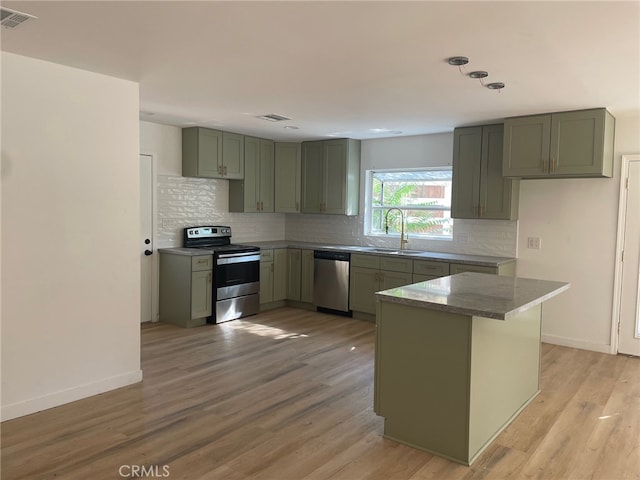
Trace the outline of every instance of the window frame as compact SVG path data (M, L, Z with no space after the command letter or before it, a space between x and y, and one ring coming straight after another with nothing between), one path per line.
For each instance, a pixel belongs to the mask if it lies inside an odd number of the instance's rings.
M454 220L451 216L452 206L452 200L450 195L448 205L433 205L429 206L407 205L401 206L389 205L375 206L373 203L373 194L374 178L375 174L388 172L393 173L432 171L448 171L452 173L452 166L446 166L421 167L405 168L381 168L366 170L365 181L364 235L375 237L400 237L400 232L392 232L388 233L375 231L373 229L373 215L376 210L384 211L390 208L400 208L406 215L406 211L442 211L449 212L450 224L450 233L439 235L419 233L412 232L411 236L417 239L430 240L436 240L453 241L453 236ZM449 192L451 193L452 178L450 181Z

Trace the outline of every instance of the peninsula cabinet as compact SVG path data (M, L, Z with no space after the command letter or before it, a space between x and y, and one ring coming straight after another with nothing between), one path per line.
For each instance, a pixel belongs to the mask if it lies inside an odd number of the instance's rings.
M182 128L182 176L189 177L219 178L232 179L242 179L244 175L244 136L237 134L198 127Z
M360 141L351 139L330 140L307 142L302 143L302 199L301 212L306 213L312 213L354 215L358 215L360 169Z
M519 189L519 181L502 177L503 153L503 124L454 129L452 196L452 205L451 214L452 218L481 219L495 219L514 220L518 218Z
M190 256L160 252L159 320L163 322L170 323L187 328L206 324L206 318L212 315L213 289L212 271L213 267L213 255L200 255Z
M275 212L282 213L300 213L301 176L301 143L275 142Z
M274 142L270 140L244 136L244 178L240 180L229 180L229 211L255 213L274 212Z
M574 177L611 177L613 173L613 153L615 118L604 108L510 118L505 120L504 127L503 176L508 177L531 178Z

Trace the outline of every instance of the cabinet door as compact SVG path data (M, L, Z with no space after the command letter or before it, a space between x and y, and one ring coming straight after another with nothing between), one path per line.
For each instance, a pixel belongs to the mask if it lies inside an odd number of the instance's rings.
M273 301L285 300L287 293L287 249L274 249L273 274Z
M287 299L292 300L300 301L301 297L301 249L288 249L287 252L288 257L287 262Z
M519 181L503 177L502 173L503 157L503 125L490 125L482 128L482 161L480 175L479 210L480 218L514 220L518 218Z
M198 128L197 166L197 177L219 178L223 176L221 168L222 160L222 132L203 128Z
M260 211L265 212L274 212L274 142L270 140L260 139L260 146L259 192Z
M301 286L300 299L302 302L313 303L314 275L314 252L311 250L302 250L301 257Z
M323 196L323 212L330 214L345 214L346 194L346 188L348 144L347 139L325 141L324 185Z
M307 213L320 213L323 201L324 181L324 145L323 141L316 141L312 142L302 142L302 200L301 211Z
M301 166L301 145L297 143L289 143L275 142L275 212L288 213L300 213Z
M600 109L557 113L552 114L551 133L551 158L550 175L566 176L573 175L593 175L602 173L603 167L604 132L605 128L605 109Z
M261 261L260 264L260 304L268 303L273 301L273 273L274 266L273 261Z
M412 283L417 283L432 280L440 277L438 276L419 274L413 274L412 281Z
M196 271L191 273L191 319L201 318L210 316L212 313L212 295L213 291L212 276L212 271L208 270L203 271Z
M380 290L380 274L379 270L357 267L352 266L350 270L350 288L349 307L351 310L373 314L375 314L375 300L374 293Z
M454 130L454 148L453 153L451 214L452 218L477 218L479 209L480 183L482 156L482 127L474 127L470 128L458 128Z
M413 282L413 275L410 273L403 272L381 271L381 276L382 280L381 285L381 290L383 290L409 285Z
M543 176L547 174L549 165L551 126L551 115L536 115L538 116L520 117L505 120L504 127L503 168L503 175L508 177Z
M244 179L244 136L242 135L228 132L223 132L222 141L222 157L223 177L230 179Z
M244 212L259 212L259 182L260 170L259 166L260 156L260 139L253 137L245 137L244 142L244 157L245 169L243 190L244 200Z

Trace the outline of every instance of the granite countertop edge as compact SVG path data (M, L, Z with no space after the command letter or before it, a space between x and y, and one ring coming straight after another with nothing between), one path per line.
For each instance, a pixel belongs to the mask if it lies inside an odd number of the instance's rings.
M535 298L527 300L508 309L491 307L478 308L457 304L443 303L443 301L433 301L422 298L411 290L412 285L383 291L375 293L376 300L412 306L427 309L459 314L484 317L500 320L507 320L552 298L570 288L570 283L511 277L507 277L526 281L531 280L542 284L546 287L543 292L536 294ZM420 283L426 284L436 282L454 277L467 276L471 275L487 277L487 282L498 276L476 273L464 273ZM479 286L477 292L468 292L472 295L482 295L482 286ZM494 296L488 294L485 299L490 303ZM503 299L498 298L498 304Z

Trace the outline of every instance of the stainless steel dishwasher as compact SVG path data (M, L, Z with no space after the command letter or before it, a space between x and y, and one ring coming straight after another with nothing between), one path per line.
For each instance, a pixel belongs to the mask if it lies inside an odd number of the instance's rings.
M314 287L313 302L319 311L326 311L330 313L336 313L351 316L352 312L349 309L349 276L350 254L341 252L317 250L314 253Z

